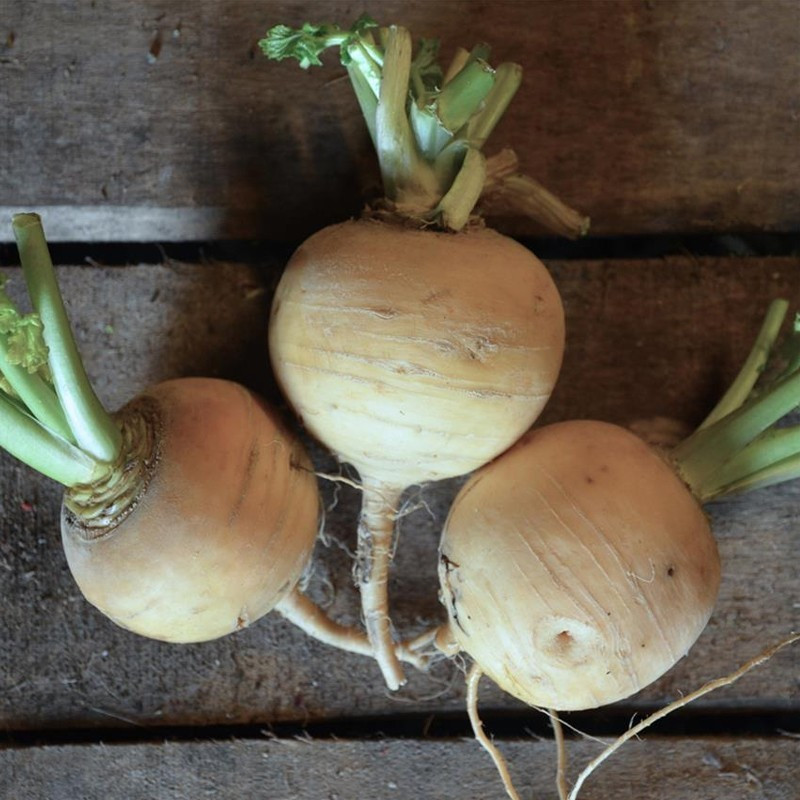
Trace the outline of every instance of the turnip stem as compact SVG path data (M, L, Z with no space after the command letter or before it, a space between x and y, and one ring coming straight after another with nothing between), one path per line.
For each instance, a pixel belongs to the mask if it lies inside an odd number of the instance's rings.
M500 776L508 797L512 800L522 800L513 785L506 761L497 748L485 733L478 712L478 688L483 672L477 664L472 665L467 675L466 683L467 687L467 711L474 735L476 739L491 757Z
M703 501L751 490L797 477L798 462L800 451L800 425L767 430L722 466L714 475L714 480L708 482L703 491Z
M443 77L443 85L447 85L469 62L471 54L466 48L458 47Z
M281 615L308 635L326 644L351 653L372 657L375 651L366 636L354 628L342 625L332 620L315 602L296 588L279 602L276 609ZM415 651L414 642L409 643L398 643L395 648L398 658L421 670L426 670L427 659Z
M743 366L729 389L714 409L694 433L672 451L672 458L676 468L698 499L702 502L790 480L800 476L800 426L772 428L781 418L800 405L800 372L796 358L800 343L800 332L795 321L795 331L778 352L774 361L789 361L777 375L757 386L758 379L771 364L772 352L788 307L785 300L775 300L770 306L755 342Z
M794 373L781 380L734 411L711 425L695 432L672 452L673 461L682 477L700 500L708 499L711 491L716 498L723 495L718 490L717 473L774 423L797 406L800 401L800 373Z
M779 650L800 640L800 633L793 633L776 644L769 647L728 675L711 681L694 691L665 706L634 725L610 744L584 768L576 780L567 800L575 800L584 782L597 767L627 741L672 712L717 689L731 685L745 674L773 657Z
M400 206L420 214L431 209L435 204L437 195L435 178L432 167L424 161L418 150L406 112L412 49L410 34L405 28L392 26L389 30L384 60L384 66L376 115L376 138L378 158L386 197Z
M385 484L363 476L362 507L359 521L356 563L356 575L361 597L364 620L368 638L387 685L392 690L396 690L406 681L397 656L392 637L388 607L388 575L393 552L394 519L403 489Z
M97 462L73 445L48 429L5 396L0 393L0 447L32 468L66 486L91 483L100 473Z
M444 86L438 96L437 103L437 112L443 126L452 132L459 130L478 110L494 85L494 70L481 60L474 60L469 63Z
M484 156L479 150L468 148L461 168L451 187L441 200L438 209L444 225L455 230L459 230L465 226L480 196L484 183L486 172L486 165Z
M590 220L565 204L535 180L525 175L511 175L498 181L488 188L482 202L482 208L488 214L514 214L523 215L532 219L554 233L573 239L583 236L589 231Z
M31 301L43 324L43 336L49 350L49 363L57 395L71 430L79 447L98 461L112 462L117 458L121 444L120 432L97 398L89 382L70 327L61 295L58 287L39 216L29 213L15 215L12 223Z
M378 98L362 71L354 63L348 66L348 73L370 136L373 146L377 148L376 117Z
M778 335L788 309L788 301L778 298L771 303L756 339L746 360L736 378L712 411L697 429L705 428L732 412L744 403L764 368Z
M438 41L423 38L413 58L410 32L398 26L382 27L364 14L347 30L331 24L307 24L295 29L276 24L259 43L266 56L273 59L296 58L304 69L321 64L320 55L328 47L339 47L341 62L347 69L377 154L389 212L422 224L435 224L452 231L469 219L471 210L447 217L440 212L440 203L458 177L461 159L439 158L442 152L456 143L459 154L467 148L481 149L507 109L520 84L523 71L519 65L504 62L495 70L488 63L490 47L482 42L469 51L460 47L445 72L437 62ZM515 213L540 215L554 232L575 236L587 232L588 219L577 215L536 184L508 192ZM477 198L481 191L470 193Z
M470 142L471 146L478 148L483 146L506 111L519 87L522 79L522 66L512 63L504 63L499 65L495 71L493 85L480 111L466 124L466 137Z

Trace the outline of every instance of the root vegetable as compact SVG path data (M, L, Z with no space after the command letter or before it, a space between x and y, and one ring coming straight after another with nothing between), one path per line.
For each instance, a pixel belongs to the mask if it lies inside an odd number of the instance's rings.
M167 381L145 391L114 416L107 413L92 390L72 336L38 216L20 213L13 222L25 278L36 314L21 315L0 286L0 445L33 468L65 485L61 535L69 567L86 598L116 623L144 636L175 642L195 642L218 638L248 625L274 608L315 637L354 653L373 654L364 634L334 623L298 591L297 584L310 559L318 528L319 498L313 468L303 448L273 410L242 386L224 380L189 378ZM398 647L398 657L420 665L420 657Z
M343 460L357 467L363 484L363 503L358 538L357 571L366 630L389 688L396 689L404 680L392 643L387 591L393 524L402 491L410 485L471 472L509 447L536 419L550 395L561 364L564 342L563 312L557 289L542 263L524 247L470 219L489 175L494 192L506 180L479 151L519 85L521 68L507 63L494 70L485 62L489 51L482 45L445 72L435 63L436 43L424 40L413 59L409 32L399 27L381 29L364 17L347 32L333 25L273 28L261 44L270 58L296 57L304 67L317 63L324 47L339 46L378 155L386 197L363 219L329 227L304 242L290 260L276 293L269 328L270 360L282 390L308 429Z
M275 415L242 386L224 381L188 378L164 382L144 392L117 415L126 439L138 449L134 462L139 471L136 482L121 498L116 498L120 470L112 470L106 480L66 491L62 517L63 544L70 570L86 598L119 625L155 639L186 642L216 638L240 629L263 616L294 588L310 558L318 526L318 493L309 458Z
M690 649L712 613L720 580L720 566L715 541L700 503L799 476L798 427L772 426L800 403L800 372L795 354L800 351L800 333L790 340L791 357L781 374L752 392L787 308L784 301L773 304L753 353L728 394L700 428L670 452L656 451L624 428L596 421L565 421L533 431L471 478L454 501L441 539L439 578L450 621L439 637L466 651L501 688L530 704L560 710L588 709L628 697L660 676Z
M530 433L501 458L471 478L454 503L441 540L440 580L448 609L452 636L500 687L531 705L564 710L592 708L627 697L660 676L687 652L711 616L720 580L720 562L707 518L672 467L650 447L628 430L602 422L578 421L550 425Z

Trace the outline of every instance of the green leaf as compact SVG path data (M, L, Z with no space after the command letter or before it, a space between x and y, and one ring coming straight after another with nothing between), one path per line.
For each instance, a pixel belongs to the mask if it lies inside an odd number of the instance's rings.
M297 59L304 70L312 66L321 66L320 54L326 49L336 45L340 46L340 58L345 67L351 59L347 47L364 39L367 32L378 24L366 14L358 18L349 31L344 30L334 24L314 25L306 22L299 30L285 25L276 25L268 31L265 38L259 41L259 45L266 56L274 60L293 58Z
M42 323L38 315L28 314L19 318L14 330L9 332L7 337L8 347L8 359L10 363L24 367L30 373L38 372L41 368L47 365L48 350L42 335Z
M22 367L30 373L38 372L42 378L49 380L48 351L42 333L42 321L36 313L21 315L13 302L5 291L6 276L0 275L0 335L5 336L5 345L6 357L9 363Z

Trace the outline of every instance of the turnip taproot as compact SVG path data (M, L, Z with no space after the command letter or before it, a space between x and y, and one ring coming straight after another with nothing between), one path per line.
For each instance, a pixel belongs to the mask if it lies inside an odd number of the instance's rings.
M512 240L484 227L472 210L488 185L496 196L519 199L516 207L551 209L539 216L561 220L559 231L578 235L586 222L527 179L511 175L516 160L506 152L496 161L486 160L480 150L519 85L521 68L507 63L494 70L486 62L488 47L459 52L446 74L436 62L436 43L424 40L413 57L410 35L403 27L380 28L363 17L347 32L334 25L271 28L261 45L270 58L297 57L303 67L318 63L321 50L338 45L377 151L386 197L361 219L329 227L303 242L291 259L276 292L269 327L269 355L280 386L309 431L358 471L362 480L363 502L358 538L357 573L366 628L389 688L397 688L404 679L392 646L387 587L394 521L402 491L410 485L471 472L507 448L532 425L550 396L560 368L564 342L563 312L558 292L547 270L533 254ZM502 189L513 177L513 192Z
M72 335L37 214L19 214L12 220L25 277L35 313L23 316L0 286L0 446L66 487L62 512L62 542L71 571L86 598L116 623L145 636L175 642L194 642L217 638L246 626L274 608L318 638L353 652L373 655L365 635L334 623L297 590L297 584L310 559L318 529L319 497L311 463L303 448L271 408L245 388L229 381L197 378L170 380L148 389L114 415L107 414L91 388ZM420 661L401 650L399 656Z
M752 352L728 393L695 432L670 451L655 450L626 428L589 420L556 423L530 432L494 461L476 472L455 498L441 537L439 573L441 594L450 621L437 633L437 644L447 652L465 651L476 662L471 677L473 688L483 672L506 691L529 704L556 710L589 709L626 698L658 678L684 656L703 630L713 610L720 581L720 564L715 541L701 503L800 476L800 426L774 425L800 404L800 331L795 330L778 358L768 359L788 305L783 300L773 302Z

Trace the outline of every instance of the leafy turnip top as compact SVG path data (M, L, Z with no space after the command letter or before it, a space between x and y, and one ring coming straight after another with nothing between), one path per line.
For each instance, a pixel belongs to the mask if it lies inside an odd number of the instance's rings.
M587 233L589 220L569 208L532 179L517 172L517 156L508 148L486 159L481 150L510 103L522 80L522 67L506 62L493 69L488 63L490 46L478 43L471 51L459 48L446 69L438 62L439 41L422 38L414 53L410 32L401 26L381 27L364 14L347 31L334 24L306 24L296 30L281 24L271 28L259 45L270 59L296 58L304 69L321 64L320 55L327 48L338 47L342 64L347 70L378 157L385 195L382 207L402 217L456 231L466 226L479 200L485 211L525 215L561 235L576 237Z

